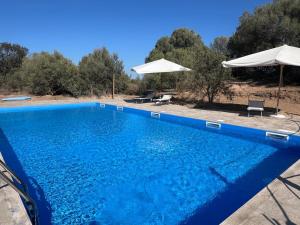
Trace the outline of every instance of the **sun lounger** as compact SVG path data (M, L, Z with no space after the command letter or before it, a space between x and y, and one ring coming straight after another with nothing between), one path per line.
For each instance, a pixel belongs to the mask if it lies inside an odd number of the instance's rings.
M156 103L154 104L165 103L170 103L171 101L172 95L163 95L162 98L152 100Z
M152 101L154 96L154 93L150 93L144 97L135 98L134 101L137 103L142 103L148 101Z
M262 100L248 100L248 108L247 106L248 114L248 118L250 115L250 111L259 111L261 113L261 117L264 110L264 101Z

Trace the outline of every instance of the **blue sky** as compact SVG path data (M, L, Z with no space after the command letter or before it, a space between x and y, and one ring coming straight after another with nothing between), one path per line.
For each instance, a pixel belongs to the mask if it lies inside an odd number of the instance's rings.
M0 25L0 42L13 42L21 44L28 48L30 52L49 51L57 50L77 64L82 56L90 53L93 49L105 46L112 52L116 52L123 61L127 72L133 66L144 63L145 58L160 37L169 35L177 28L186 27L194 30L199 33L205 44L209 45L214 38L221 35L230 36L238 25L239 18L245 10L252 12L255 7L272 1L270 0L212 0L208 1L194 0L118 0L74 0L70 1L65 0L10 0L1 2Z

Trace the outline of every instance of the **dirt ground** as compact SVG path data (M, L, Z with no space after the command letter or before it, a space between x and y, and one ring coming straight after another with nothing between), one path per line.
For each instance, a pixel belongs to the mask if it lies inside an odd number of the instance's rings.
M202 108L209 108L217 110L222 111L222 110L230 112L244 111L248 103L248 99L258 99L265 100L266 111L275 112L276 107L277 95L278 87L256 86L250 84L244 83L236 83L232 85L232 89L234 94L231 100L225 96L220 96L215 100L215 104L211 105L203 104L197 104L199 97L195 96L195 94L187 92L182 93L178 93L174 95L175 98L173 102L176 104L186 105L184 104L193 104L197 107ZM280 104L279 106L281 113L300 115L300 86L284 86L281 90L280 100ZM30 96L32 97L32 102L40 102L52 100L62 100L66 102L83 101L90 101L93 99L100 99L96 97L82 97L75 99L71 97L63 96ZM0 93L0 98L25 95L29 96L25 93L15 93L11 94L5 93ZM132 96L121 95L125 98L132 98ZM102 97L107 98L108 96Z
M221 110L222 108L225 110L239 111L244 109L248 103L248 99L255 99L264 100L267 111L275 111L276 107L278 92L278 87L256 86L250 84L242 83L237 83L232 85L232 89L234 94L232 99L230 99L225 96L221 96L215 100L215 105L210 107L215 107ZM285 86L281 88L279 107L281 113L300 115L300 86ZM198 99L194 94L185 92L177 95L178 99L189 102L193 102ZM208 107L203 105L202 107Z

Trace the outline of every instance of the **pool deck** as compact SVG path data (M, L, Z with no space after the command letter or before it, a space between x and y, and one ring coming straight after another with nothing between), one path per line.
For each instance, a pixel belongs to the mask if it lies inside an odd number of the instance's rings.
M31 222L25 209L21 199L19 195L9 186L3 181L0 178L0 225L31 225ZM4 170L0 165L0 170L4 172ZM3 159L1 153L0 151L0 159ZM5 174L11 178L11 177L7 173Z
M289 168L282 174L223 222L222 225L253 224L300 224L300 160L299 160ZM300 116L288 117L284 119L275 118L268 116L259 116L249 117L244 113L240 113L206 110L193 108L193 105L177 105L173 104L163 105L157 105L150 103L137 104L133 102L124 100L124 97L116 97L115 99L105 98L98 99L92 98L71 99L71 98L59 100L40 100L16 102L1 102L0 107L10 107L24 105L66 104L67 103L92 102L98 101L104 103L118 105L158 112L163 112L176 115L213 121L222 120L226 123L248 127L275 131L280 130L288 130L297 135L300 135L299 128L300 120ZM6 186L0 181L0 225L5 224L31 224L25 210L20 198L11 188Z
M272 224L277 225L282 224L293 225L300 224L300 160L295 163L282 174L273 181L245 204L224 221L221 225L253 225L257 224L262 225Z

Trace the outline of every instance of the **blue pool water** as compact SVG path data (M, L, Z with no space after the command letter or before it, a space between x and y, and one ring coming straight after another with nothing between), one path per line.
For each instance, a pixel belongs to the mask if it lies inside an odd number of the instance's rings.
M85 104L72 107L36 108L0 111L0 144L2 153L7 163L30 185L30 193L38 204L41 224L180 224L218 224L300 157L298 147L285 143L270 141L262 139L246 138L238 134L225 135L221 132L210 129L199 129L148 117L145 112L132 113L117 111L111 107L101 108L95 104Z

